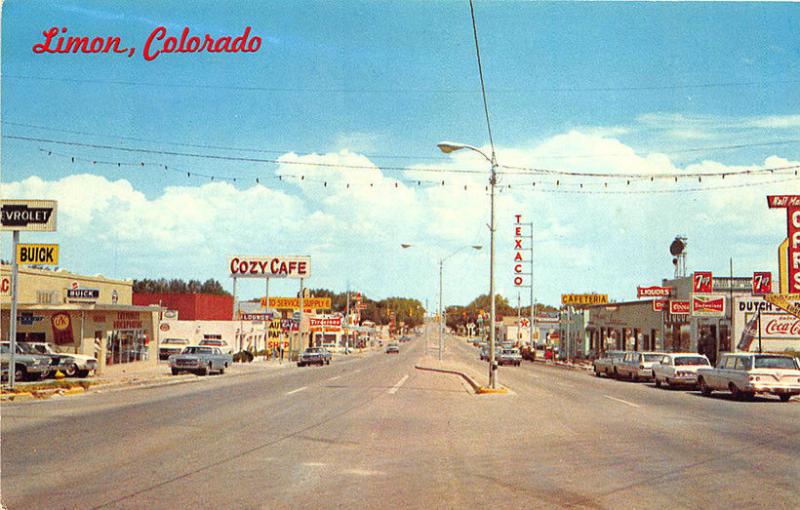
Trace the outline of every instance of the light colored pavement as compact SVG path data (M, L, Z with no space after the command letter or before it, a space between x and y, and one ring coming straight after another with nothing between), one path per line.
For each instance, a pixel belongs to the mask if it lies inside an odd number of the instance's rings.
M510 395L475 395L460 377L413 370L426 349L424 338L401 346L401 354L348 359L323 367L257 372L233 378L213 378L194 384L94 395L59 401L2 406L2 496L7 508L488 508L736 508L746 506L793 508L800 506L800 403L735 402L595 378L583 373L535 365L501 368L501 380L515 391ZM477 361L477 350L456 339L449 339L448 357L482 374L487 364Z

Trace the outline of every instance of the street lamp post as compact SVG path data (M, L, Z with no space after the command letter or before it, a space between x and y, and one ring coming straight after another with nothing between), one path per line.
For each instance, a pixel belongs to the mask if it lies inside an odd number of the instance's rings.
M490 283L489 287L490 299L490 331L489 354L489 388L496 388L496 383L495 339L496 335L495 326L496 308L494 282L494 271L495 265L494 261L495 221L495 195L497 160L493 149L490 157L476 147L469 145L451 142L440 142L437 146L444 153L448 154L458 150L467 149L477 153L484 157L490 164L490 223L489 227L490 231Z
M443 265L444 261L450 258L468 248L472 248L476 250L480 250L483 247L479 245L471 245L469 246L463 246L446 256L439 259L439 318L440 322L439 329L439 360L443 361L444 341L444 332L446 325L445 313L443 305ZM404 249L411 248L411 244L404 243L400 245Z

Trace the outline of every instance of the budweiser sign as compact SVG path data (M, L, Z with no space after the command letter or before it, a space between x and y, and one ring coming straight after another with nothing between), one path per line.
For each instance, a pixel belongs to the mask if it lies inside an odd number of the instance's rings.
M641 287L637 287L637 296L639 299L644 298L662 298L669 297L673 288L669 287L653 286L647 287L643 287L639 286Z
M675 315L689 315L691 310L691 305L690 301L686 300L669 300L669 313Z
M724 296L718 295L707 295L705 296L693 296L691 303L691 315L698 317L724 317L726 308L725 305L726 301Z

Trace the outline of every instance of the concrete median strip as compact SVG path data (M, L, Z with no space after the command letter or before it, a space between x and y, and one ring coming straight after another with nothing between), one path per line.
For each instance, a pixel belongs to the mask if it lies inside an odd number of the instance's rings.
M477 383L474 379L464 372L455 370L439 368L427 367L419 365L415 365L415 369L426 371L456 375L462 377L472 388L476 394L508 394L509 390L505 387L499 388L488 388Z

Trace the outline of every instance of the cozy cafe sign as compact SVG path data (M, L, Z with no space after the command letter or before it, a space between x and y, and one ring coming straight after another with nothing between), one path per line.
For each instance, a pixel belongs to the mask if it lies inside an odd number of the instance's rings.
M266 257L234 256L229 261L229 268L231 277L238 278L246 277L261 278L309 278L311 267L310 256Z

